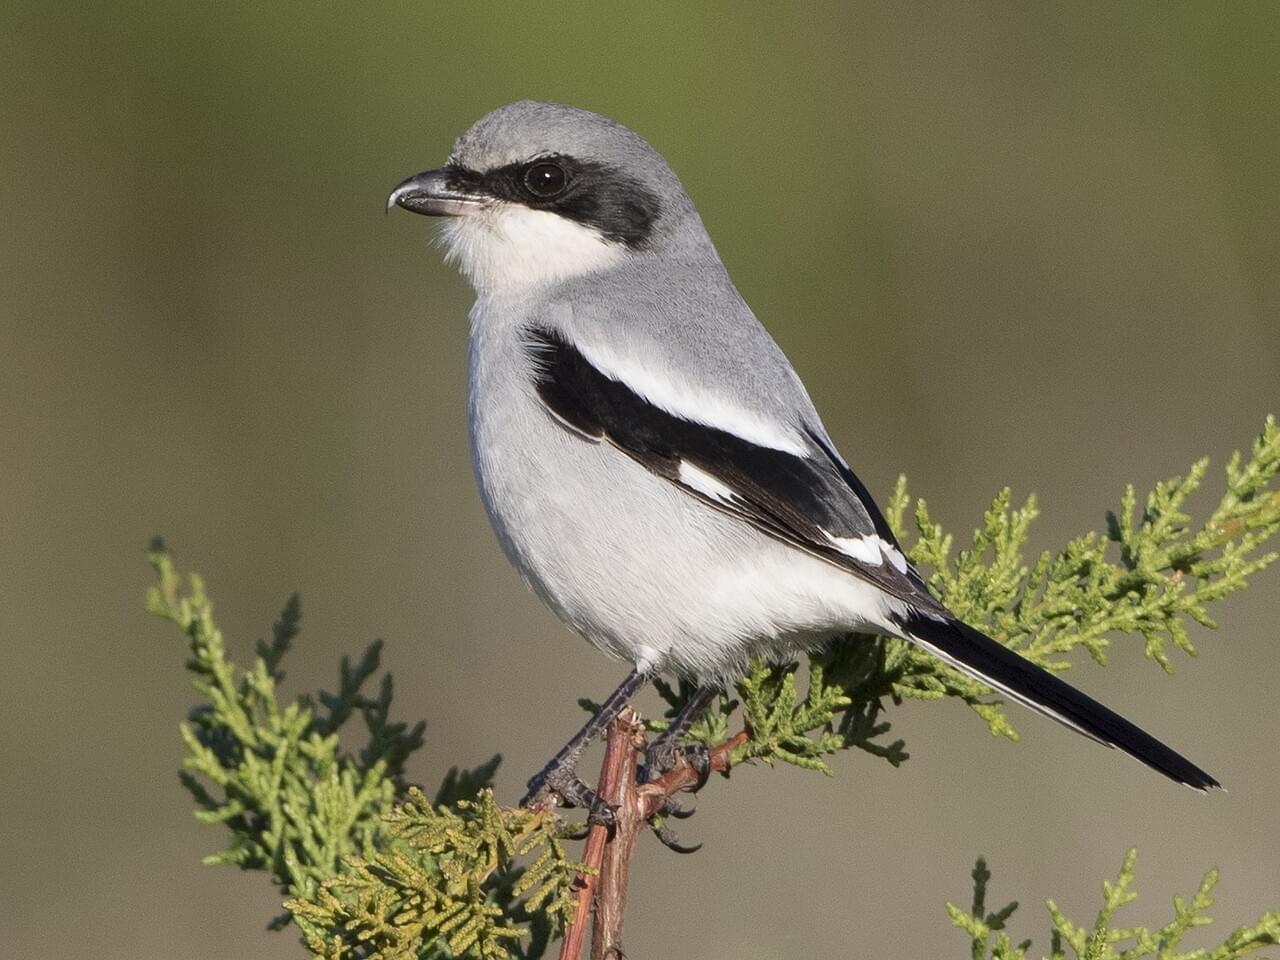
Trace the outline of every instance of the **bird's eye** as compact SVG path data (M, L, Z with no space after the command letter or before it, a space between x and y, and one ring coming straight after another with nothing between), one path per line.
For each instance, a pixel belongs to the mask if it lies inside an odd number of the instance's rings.
M555 163L547 161L539 161L526 168L523 175L524 184L531 194L540 199L552 198L563 192L568 183L568 175L562 167Z

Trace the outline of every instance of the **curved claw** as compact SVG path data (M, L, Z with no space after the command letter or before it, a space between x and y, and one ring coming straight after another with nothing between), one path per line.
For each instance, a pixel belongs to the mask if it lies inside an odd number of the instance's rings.
M655 812L655 816L671 817L677 819L686 819L692 816L697 811L692 807L685 807L677 803L673 797L668 796L663 798L662 802Z
M702 843L685 845L666 822L667 818L686 819L694 814L695 810L691 807L686 808L677 803L671 796L663 797L662 802L648 822L658 840L665 846L675 852L683 854L693 853L702 848Z
M691 792L696 793L702 789L708 781L712 770L710 751L706 745L701 743L693 743L682 748L682 754L684 758L694 769L698 776L697 781L689 788Z
M650 826L658 840L666 847L674 852L682 854L691 854L699 850L704 845L700 843L690 845L686 845L682 843L677 835L664 823L654 823L650 820Z

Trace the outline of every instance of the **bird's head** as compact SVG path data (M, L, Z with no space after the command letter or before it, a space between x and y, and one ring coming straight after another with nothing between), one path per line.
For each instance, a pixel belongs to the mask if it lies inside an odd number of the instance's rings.
M405 179L389 196L388 209L396 205L415 213L445 218L442 235L450 260L455 260L479 293L520 289L609 269L639 255L716 256L690 200L670 166L646 141L623 126L594 113L557 104L521 100L491 111L459 138L446 165Z

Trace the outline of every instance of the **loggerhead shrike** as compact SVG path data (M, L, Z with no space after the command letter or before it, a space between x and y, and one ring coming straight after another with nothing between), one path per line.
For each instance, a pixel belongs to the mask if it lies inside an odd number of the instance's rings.
M586 726L531 783L526 801L593 805L595 799L574 770L583 751L649 679L667 670L694 679L700 687L664 739L666 750L725 683L740 677L750 658L811 648L848 631L903 637L1015 700L1198 790L1219 786L1213 777L1120 716L956 618L931 592L903 552L868 491L837 452L796 372L734 287L687 193L667 162L641 137L601 115L561 105L522 100L491 111L459 139L444 167L414 175L395 188L386 205L443 218L443 244L477 292L470 314L469 417L473 464L489 519L508 558L547 605L595 647L635 667Z

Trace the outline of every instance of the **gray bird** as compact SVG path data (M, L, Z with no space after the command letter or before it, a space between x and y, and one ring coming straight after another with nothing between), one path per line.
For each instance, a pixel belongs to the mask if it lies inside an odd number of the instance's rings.
M585 747L651 677L671 671L699 685L651 762L669 762L675 741L724 684L739 677L750 659L811 648L850 631L903 637L1002 693L1195 789L1219 786L1213 777L1123 718L958 619L928 591L866 489L836 450L795 370L736 290L681 182L660 154L627 128L589 111L522 100L491 111L459 139L445 166L408 178L392 192L387 205L442 218L447 259L457 262L478 296L470 313L469 416L473 464L489 519L508 558L543 601L568 625L608 655L633 664L633 670L592 719L530 784L526 804L550 799L591 806L595 800L574 769Z

